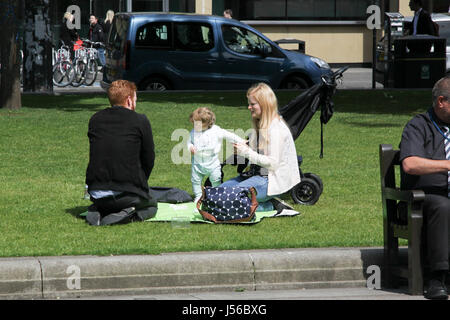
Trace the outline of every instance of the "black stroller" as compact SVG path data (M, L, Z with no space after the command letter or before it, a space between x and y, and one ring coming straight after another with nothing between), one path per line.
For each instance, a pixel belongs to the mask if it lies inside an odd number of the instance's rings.
M320 158L323 158L323 125L327 123L331 118L333 114L334 104L332 98L336 91L337 80L341 78L343 74L348 68L348 65L337 70L330 77L322 77L322 82L313 86L279 109L280 114L288 125L291 131L294 141L298 138L306 126L320 107L321 113L320 119L321 125L321 145ZM321 179L318 175L311 173L303 173L300 167L303 160L302 156L298 154L298 162L301 178L301 182L292 188L289 192L294 202L298 204L308 205L312 205L316 203L323 191L323 183ZM225 160L222 167L226 164L237 165L237 170L240 175L247 166L249 160L234 155ZM205 182L205 186L211 186L209 179Z
M337 70L330 77L323 77L321 83L315 85L298 96L286 105L280 108L278 111L290 128L294 141L298 138L315 113L320 107L321 113L320 119L321 125L321 143L320 158L323 158L323 125L327 123L331 119L334 109L334 105L332 98L336 91L337 80L341 78L343 74L348 68L348 65ZM303 173L300 167L304 158L300 155L298 157L298 163L300 171L301 182L295 186L290 191L290 195L295 203L306 205L312 205L316 203L323 191L323 183L321 179L318 175L311 173Z

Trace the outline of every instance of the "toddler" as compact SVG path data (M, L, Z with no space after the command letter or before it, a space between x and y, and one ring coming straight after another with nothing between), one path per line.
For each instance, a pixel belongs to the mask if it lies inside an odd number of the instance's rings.
M192 112L189 119L193 124L195 128L191 131L188 143L188 148L192 154L191 179L192 187L196 204L202 195L201 185L204 178L209 177L212 186L214 187L221 184L221 166L219 158L219 152L221 151L223 138L232 143L245 143L246 141L235 134L221 128L215 124L215 115L208 107L201 107Z

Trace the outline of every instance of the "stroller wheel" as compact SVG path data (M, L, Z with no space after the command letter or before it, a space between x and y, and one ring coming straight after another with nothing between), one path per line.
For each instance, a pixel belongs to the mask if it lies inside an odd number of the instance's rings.
M291 189L291 196L294 202L298 204L307 205L312 205L316 203L321 195L321 191L320 187L316 181L310 178L304 177L302 181Z
M306 173L303 175L307 178L313 179L319 186L320 188L320 193L322 193L323 189L323 183L320 177L317 175L313 173Z

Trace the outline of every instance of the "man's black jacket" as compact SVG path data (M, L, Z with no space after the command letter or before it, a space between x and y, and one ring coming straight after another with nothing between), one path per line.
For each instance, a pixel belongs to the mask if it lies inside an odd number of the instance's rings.
M89 122L88 134L90 146L89 162L86 174L86 183L90 190L102 190L125 191L134 193L148 199L148 180L154 165L154 142L150 122L146 116L120 106L114 106L98 112L92 116Z
M94 24L96 25L91 25L90 29L89 30L89 40L93 41L94 42L104 42L104 31L102 27L99 23Z
M436 31L430 15L428 12L422 9L419 14L417 18L418 19L417 26L417 34L430 35L436 35ZM413 25L415 17L412 18L414 19L410 22L406 22L405 24L405 28L410 30L410 34L412 35L413 31Z

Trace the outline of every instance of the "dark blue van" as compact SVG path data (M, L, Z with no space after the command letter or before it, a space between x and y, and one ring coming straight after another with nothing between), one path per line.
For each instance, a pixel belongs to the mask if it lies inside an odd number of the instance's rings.
M103 70L102 88L107 88L112 81L122 79L133 81L137 85L139 90L171 90L200 89L207 90L246 89L255 82L266 82L273 88L306 88L320 81L321 76L331 74L331 70L328 64L319 58L309 56L298 52L285 50L253 28L236 20L211 15L154 13L119 13L115 15L106 45L106 65Z

